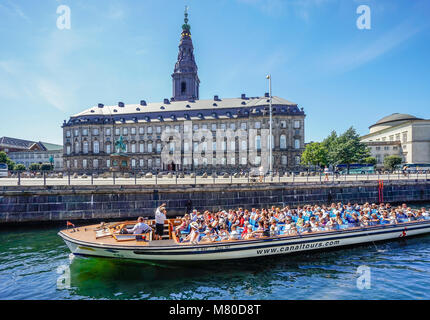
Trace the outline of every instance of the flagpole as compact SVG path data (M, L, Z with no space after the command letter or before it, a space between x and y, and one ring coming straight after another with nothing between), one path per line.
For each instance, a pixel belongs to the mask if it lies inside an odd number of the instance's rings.
M272 153L272 148L273 150L272 143L272 96L271 77L270 73L266 78L269 80L269 95L270 99L269 108L270 108L269 113L269 168L271 180L273 177L273 172Z

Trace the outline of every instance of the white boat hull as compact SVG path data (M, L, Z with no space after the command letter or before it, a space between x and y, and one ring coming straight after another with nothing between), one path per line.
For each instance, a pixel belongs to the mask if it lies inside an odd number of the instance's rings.
M422 221L424 222L405 223L393 225L383 225L359 229L327 232L305 234L298 236L267 238L252 240L243 240L232 242L191 245L149 246L134 246L106 245L73 240L62 232L58 233L64 240L72 253L76 255L128 259L167 261L205 261L239 259L284 254L314 250L320 250L352 245L407 237L430 233L430 221Z

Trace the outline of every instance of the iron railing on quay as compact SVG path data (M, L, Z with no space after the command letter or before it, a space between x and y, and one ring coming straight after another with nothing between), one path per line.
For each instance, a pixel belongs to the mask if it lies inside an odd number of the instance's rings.
M129 170L121 172L112 172L104 170L69 170L60 172L48 171L9 171L8 177L0 178L0 186L15 185L44 186L57 185L150 185L219 184L272 183L282 183L299 185L311 183L324 184L334 184L344 182L364 181L427 180L430 172L426 171L413 173L405 172L350 174L331 173L327 174L320 172L298 172L282 171L260 176L251 170L236 171L232 170L194 171L182 171L178 172L154 170L147 171L137 170Z

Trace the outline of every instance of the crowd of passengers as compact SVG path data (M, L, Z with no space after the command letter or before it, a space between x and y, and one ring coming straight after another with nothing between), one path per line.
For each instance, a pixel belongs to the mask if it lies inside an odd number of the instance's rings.
M202 213L195 210L183 217L180 225L175 228L175 233L180 242L190 242L194 244L201 242L210 242L228 240L245 240L263 237L268 237L338 230L357 227L362 227L385 224L394 224L419 220L430 219L430 213L426 208L412 209L405 204L393 208L389 203L373 204L365 203L365 205L334 203L330 206L307 205L293 209L289 207L279 208L243 210L241 207L235 210L212 212L206 211Z

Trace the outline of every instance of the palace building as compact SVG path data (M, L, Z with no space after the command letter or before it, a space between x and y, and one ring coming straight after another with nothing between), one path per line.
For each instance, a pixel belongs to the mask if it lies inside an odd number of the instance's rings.
M394 113L381 119L369 127L370 133L361 137L361 141L370 147L371 156L375 157L377 161L377 167L382 167L384 158L391 155L399 155L402 159L403 163L416 164L426 164L430 163L430 120L419 118L409 114Z
M121 136L125 147L125 154L130 158L129 165L131 170L151 171L156 170L167 170L214 169L218 170L231 169L238 170L250 168L249 158L243 157L243 151L248 149L253 142L236 139L227 146L224 140L220 146L227 156L219 158L218 153L215 162L198 161L194 156L191 161L186 156L177 163L164 164L160 157L165 143L161 139L162 133L169 130L175 130L182 133L188 129L185 123L192 123L192 132L202 129L210 130L215 135L216 130L260 130L269 128L269 112L270 98L268 93L261 96L248 97L245 93L236 98L226 98L216 95L212 99L200 100L199 89L200 82L191 35L191 28L188 22L188 14L185 12L185 23L182 27L178 58L172 75L173 93L172 97L161 102L147 103L144 99L136 104L127 104L120 102L115 106L98 105L70 117L62 126L64 143L63 156L65 170L110 170L112 166L112 156L116 151L116 143ZM300 158L304 149L305 123L305 111L294 103L274 95L272 99L272 123L273 169L277 171L289 171L297 169L300 165ZM182 141L180 148L181 154L197 151L197 142ZM262 147L261 137L257 134L255 143L258 150ZM230 151L228 159L226 151ZM214 141L214 156L216 146Z

